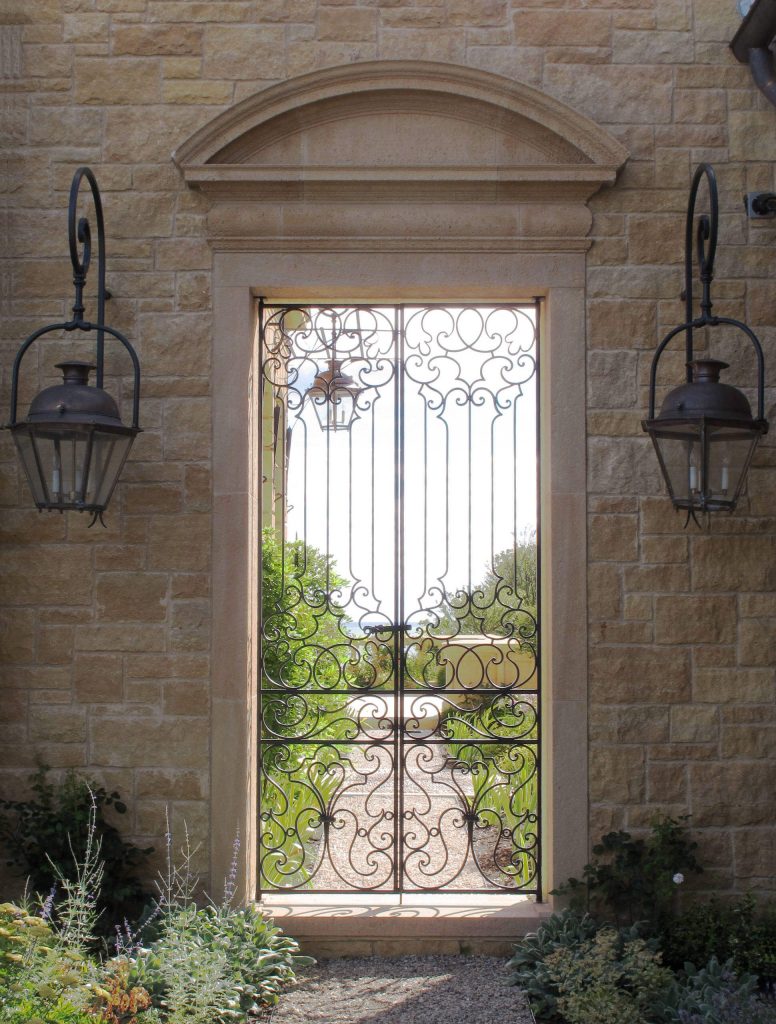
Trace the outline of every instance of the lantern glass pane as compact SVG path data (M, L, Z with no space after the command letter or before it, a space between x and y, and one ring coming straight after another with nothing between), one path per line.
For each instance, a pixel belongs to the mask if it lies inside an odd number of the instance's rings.
M90 431L89 427L54 431L43 426L31 426L30 430L34 437L40 461L41 470L49 496L49 502L57 506L78 508L84 504L83 491L88 471L87 463Z
M92 505L103 507L108 503L134 439L134 435L96 429L94 433L87 502Z
M656 431L653 436L672 499L686 507L698 504L701 494L703 461L699 426L692 424L672 427L670 431Z
M711 426L707 428L708 452L707 500L715 504L719 503L724 507L730 502L735 502L741 491L749 461L761 434L749 430Z
M14 429L13 435L16 445L34 501L39 506L47 503L49 499L42 481L35 450L34 440L26 430Z
M330 418L331 428L335 430L342 430L348 428L352 418L354 402L353 394L346 390L336 390L332 397Z

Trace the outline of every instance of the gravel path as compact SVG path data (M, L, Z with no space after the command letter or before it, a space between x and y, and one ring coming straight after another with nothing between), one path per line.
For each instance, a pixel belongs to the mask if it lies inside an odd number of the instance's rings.
M427 957L409 956L391 959L378 957L325 961L301 975L296 985L285 993L269 1018L272 1024L495 1024L532 1024L533 1017L521 990L508 985L509 973L503 958L436 955Z

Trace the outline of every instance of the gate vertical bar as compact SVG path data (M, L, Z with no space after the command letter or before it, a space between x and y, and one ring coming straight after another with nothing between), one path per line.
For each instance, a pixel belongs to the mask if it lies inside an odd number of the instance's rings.
M542 356L541 345L542 297L537 295L534 300L535 343L536 359L536 509L535 517L536 529L537 620L538 624L536 644L537 698L536 723L536 752L538 779L537 790L537 822L539 837L536 856L537 864L536 899L539 903L544 902L543 893L543 863L542 859L543 841L543 811L542 796L543 764L542 709L544 699L542 667L542 552L541 493L542 478L541 461L541 416L542 400L541 377Z
M396 352L397 362L396 385L396 414L395 483L396 506L395 543L395 611L397 628L394 635L396 666L394 705L394 723L397 759L394 772L396 826L395 827L397 873L397 891L401 893L404 887L404 783L405 776L404 723L405 658L404 611L404 305L399 305L396 310Z

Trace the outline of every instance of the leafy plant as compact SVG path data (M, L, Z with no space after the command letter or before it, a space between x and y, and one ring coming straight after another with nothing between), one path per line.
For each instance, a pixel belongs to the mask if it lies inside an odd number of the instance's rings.
M559 993L546 961L549 956L561 949L573 949L593 938L599 928L591 916L568 909L559 914L555 914L540 924L536 932L528 935L516 945L514 954L508 965L513 971L511 981L525 992L533 1010L542 1020L553 1021L560 1020L557 1003Z
M633 924L638 921L646 922L656 931L674 914L677 886L683 882L685 872L701 873L702 869L694 854L698 844L691 840L685 824L686 818L678 819L666 817L656 819L648 839L635 839L626 831L610 832L592 849L596 858L584 867L582 880L573 877L553 891L554 895L569 896L571 907L588 910L601 918L619 925Z
M173 864L168 831L167 871L160 887L160 913L157 938L146 947L137 948L131 960L131 981L149 992L161 1011L161 1019L167 1024L209 1024L247 1021L262 1008L276 1003L281 989L292 980L296 969L314 962L300 955L298 945L255 908L235 908L231 903L239 844L235 842L233 863L222 903L199 907L192 901L197 882L191 871L193 855L187 835L182 852L182 867Z
M660 938L666 963L678 970L687 962L702 964L714 957L720 962L730 961L736 973L751 973L764 981L776 978L776 905L758 906L751 894L729 903L714 898L705 903L695 905L665 924Z
M776 1012L762 1003L757 995L757 979L749 974L735 975L731 961L722 964L713 956L705 967L697 969L688 963L679 973L673 987L664 993L664 999L656 1001L653 1010L656 1021L683 1024L773 1024L776 1020Z
M87 853L87 844L92 841L98 845L103 877L100 895L95 908L102 921L101 927L112 928L114 921L136 916L147 898L137 874L153 848L140 848L125 841L117 829L105 819L105 810L109 808L119 814L126 814L126 807L117 792L108 792L70 770L58 784L48 779L49 767L41 766L32 776L31 787L35 797L25 801L0 801L0 842L8 854L7 865L19 870L27 877L33 892L46 893L70 875L73 863L84 864ZM89 823L93 807L95 814L94 833L91 840Z
M560 947L544 958L549 982L557 992L557 1009L568 1024L648 1024L650 1008L655 999L672 981L671 973L660 965L660 956L642 939L606 926L589 939L572 946Z

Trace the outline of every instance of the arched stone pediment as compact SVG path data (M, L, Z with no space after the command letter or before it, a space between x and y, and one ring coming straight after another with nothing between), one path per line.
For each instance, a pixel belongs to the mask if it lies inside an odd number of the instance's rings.
M518 215L519 204L543 202L583 204L601 185L612 182L628 154L604 129L560 102L528 86L486 72L439 63L402 61L379 61L325 69L270 87L223 112L193 135L173 154L187 181L233 209L211 213L211 235L234 237L240 232L230 221L235 203L284 204L285 223L272 228L264 214L251 226L252 217L243 210L238 220L243 230L287 235L293 219L288 204L301 204L314 222L310 204L377 204L418 203L454 205L505 204L514 207L479 225L483 234L532 235L531 212ZM370 217L349 211L350 236L383 235L377 212ZM567 235L584 237L590 225L586 208L566 224ZM417 228L399 218L393 227L417 234ZM320 226L308 221L304 230L320 235ZM454 233L472 234L459 220ZM319 210L324 222L331 225L331 211ZM444 217L428 231L438 236ZM332 231L342 238L342 223Z

